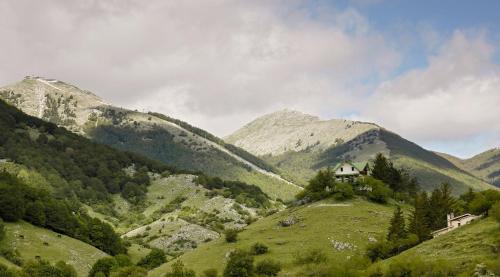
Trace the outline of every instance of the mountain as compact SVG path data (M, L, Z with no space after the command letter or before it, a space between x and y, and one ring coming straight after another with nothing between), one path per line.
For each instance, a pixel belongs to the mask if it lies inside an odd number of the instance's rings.
M426 189L432 189L441 182L448 182L453 185L455 193L465 192L469 187L479 190L491 188L490 184L462 170L448 160L409 141L375 124L371 123L339 119L325 120L296 111L288 110L283 110L255 119L224 139L228 142L240 147L258 156L280 170L284 176L298 184L304 185L307 181L319 169L335 165L338 161L346 160L361 161L373 159L378 152L390 157L397 166L408 168L419 180L422 187Z
M29 76L20 82L0 88L0 98L17 107L26 113L56 124L74 132L85 136L99 142L121 149L143 154L171 166L190 171L200 171L213 176L217 176L230 180L238 180L257 185L273 198L290 199L301 189L280 176L274 168L267 163L242 149L226 143L208 132L192 126L185 122L157 113L143 113L112 106L94 94L58 80Z
M436 153L445 158L451 162L458 167L481 179L494 185L500 188L500 148L494 148L484 152L467 159L461 159L457 157L450 155L442 153Z

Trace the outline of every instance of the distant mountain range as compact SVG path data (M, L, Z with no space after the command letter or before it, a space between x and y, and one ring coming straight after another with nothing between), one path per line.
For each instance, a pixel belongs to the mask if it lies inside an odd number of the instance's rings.
M477 189L487 189L492 187L486 180L469 173L466 169L433 152L429 151L406 139L373 123L337 119L327 120L322 120L317 117L290 110L282 110L256 119L225 138L227 142L240 147L258 156L280 170L284 176L297 183L303 185L319 169L334 165L338 162L344 160L360 161L371 160L378 153L382 153L390 157L396 165L406 168L419 179L421 186L426 189L432 189L442 182L449 182L456 193L462 193L470 187Z
M222 140L207 132L182 121L157 113L143 113L112 106L94 94L58 80L39 77L27 77L20 82L0 88L0 98L17 107L28 114L56 124L74 132L88 137L96 141L121 149L140 153L169 165L182 169L193 171L200 171L213 176L217 176L230 180L238 180L257 185L273 198L291 199L301 189L275 173L273 167L251 154L237 147L227 144Z

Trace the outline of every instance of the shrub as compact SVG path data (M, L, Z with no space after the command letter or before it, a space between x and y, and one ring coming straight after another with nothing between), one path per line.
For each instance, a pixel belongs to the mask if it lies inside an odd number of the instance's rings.
M334 188L335 193L334 195L335 199L340 200L344 200L352 198L354 196L354 192L351 184L345 183L340 183L335 185L335 190Z
M257 264L255 269L256 273L265 276L277 276L278 274L281 270L281 264L272 260L268 259L264 260L263 260Z
M118 262L112 257L105 257L96 261L92 267L89 273L89 277L98 277L99 275L110 276L111 272L119 267Z
M32 262L34 261L29 262L23 267L22 272L28 276L35 277L76 277L77 275L76 271L72 266L67 264L63 262L59 262L54 266L49 263L49 262L41 260L42 261Z
M195 277L195 273L194 271L187 268L186 268L181 260L177 260L172 266L172 270L164 275L166 276L164 277Z
M23 261L18 251L17 250L5 249L0 249L0 256L2 256L7 260L11 262L16 265L21 266L23 263Z
M229 255L229 259L223 274L224 277L249 277L254 275L253 257L250 253L240 250L235 250Z
M234 229L228 229L224 231L225 237L226 242L231 243L237 242L238 230Z
M261 255L267 253L269 250L267 246L265 244L257 242L258 243L253 244L251 248L251 253L254 255Z
M113 272L111 276L114 277L146 277L147 275L147 270L141 267L137 266L127 266L117 270L116 272Z
M491 208L489 212L489 215L493 217L497 222L500 222L500 201L497 201ZM1 239L1 235L0 237Z
M218 272L217 270L212 268L213 269L208 269L204 271L203 272L203 276L206 277L216 277L218 276Z
M166 256L163 250L155 248L153 248L149 254L141 259L137 264L139 266L143 267L147 269L152 269L157 267L166 262Z
M317 264L324 263L327 261L327 257L324 252L320 249L311 249L306 251L306 253L302 254L299 252L295 254L295 263L299 265L312 264Z
M5 237L5 226L3 221L0 217L0 241L2 241Z
M16 277L17 275L13 271L9 269L5 266L1 264L0 265L0 276L5 277Z

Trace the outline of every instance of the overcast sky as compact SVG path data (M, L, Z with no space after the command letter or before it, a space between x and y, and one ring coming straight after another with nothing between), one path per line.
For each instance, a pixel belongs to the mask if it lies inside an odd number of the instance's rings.
M78 0L73 1L3 0L0 4L0 84L16 83L27 74L59 79L92 91L114 105L161 112L189 122L221 136L227 135L258 116L284 108L295 109L327 119L341 117L375 122L427 148L466 157L500 145L500 28L500 1L400 1L392 0L314 1L295 1L155 0L129 1Z

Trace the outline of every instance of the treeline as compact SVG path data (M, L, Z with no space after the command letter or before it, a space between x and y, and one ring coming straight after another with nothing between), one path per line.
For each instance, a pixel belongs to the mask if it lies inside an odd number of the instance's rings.
M268 171L272 172L277 173L276 169L272 166L252 154L241 148L231 144L227 143L223 140L204 130L193 126L181 120L176 119L159 113L149 112L148 114L152 115L165 120L176 124L189 131L202 137L218 144L224 147L233 153L239 156L257 166Z
M80 210L80 208L73 199L68 199L68 201L55 199L51 194L46 191L40 189L27 186L14 176L4 172L0 172L0 218L6 221L13 222L20 220L24 220L34 225L52 230L59 233L75 238L92 245L108 254L113 255L126 252L126 248L120 238L114 231L112 227L96 218L92 218Z
M90 203L110 200L110 194L121 193L126 198L132 201L136 201L149 183L148 171L160 173L165 171L176 172L174 168L133 153L116 150L108 146L94 143L87 139L70 132L53 124L28 115L0 100L0 158L8 158L15 162L26 166L39 172L50 181L61 197L70 197L75 196L85 202ZM127 174L124 169L135 168L135 174Z
M219 194L223 196L223 197L235 199L238 203L242 204L248 207L260 208L269 207L270 203L268 196L258 187L254 185L250 185L243 182L237 181L231 181L223 180L217 177L211 177L204 175L200 174L195 180L196 183L210 190L215 194Z
M5 277L78 277L77 273L73 266L64 262L60 261L53 265L46 261L42 260L36 261L31 261L23 265L18 269L8 268L0 263L0 276Z

